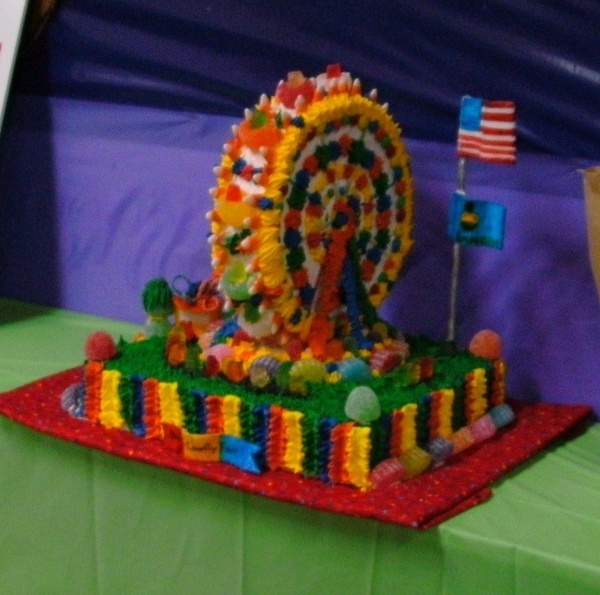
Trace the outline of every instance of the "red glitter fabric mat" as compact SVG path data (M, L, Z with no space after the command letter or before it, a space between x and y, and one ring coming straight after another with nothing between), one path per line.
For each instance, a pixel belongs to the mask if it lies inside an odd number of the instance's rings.
M271 471L257 476L224 463L203 463L187 460L166 449L161 440L143 440L126 431L110 430L70 416L60 408L60 396L66 387L81 380L81 368L62 372L0 395L0 414L40 432L125 458L160 466L251 493L320 510L372 519L418 529L429 528L490 498L492 494L490 485L507 472L534 455L560 436L573 429L592 412L588 406L572 406L538 403L530 405L512 402L516 415L516 422L484 443L452 458L447 464L401 484L384 489L365 492L346 486L329 486L315 479L307 479L289 472Z

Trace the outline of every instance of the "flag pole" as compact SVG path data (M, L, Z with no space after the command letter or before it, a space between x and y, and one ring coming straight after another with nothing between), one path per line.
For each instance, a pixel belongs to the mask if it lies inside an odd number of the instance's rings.
M454 344L455 338L456 314L456 308L458 288L458 282L460 263L460 255L461 251L459 242L455 241L453 245L453 255L451 281L449 315L447 335L447 341ZM460 157L458 163L458 192L465 193L466 187L466 157Z

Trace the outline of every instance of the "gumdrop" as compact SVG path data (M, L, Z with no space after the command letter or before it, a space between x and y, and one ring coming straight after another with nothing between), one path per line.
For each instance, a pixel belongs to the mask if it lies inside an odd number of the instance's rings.
M338 364L337 370L344 380L359 382L367 380L371 377L371 371L368 365L362 360L358 358L349 358L341 361Z
M114 357L117 353L117 347L111 335L103 331L98 331L89 335L85 343L85 349L84 347L85 356L88 360L99 361L105 361Z
M480 331L474 335L469 344L469 350L474 356L492 360L500 358L502 351L502 340L497 332L486 329Z
M313 359L295 361L290 370L289 377L289 390L305 395L308 391L306 382L322 382L328 377L327 369L323 363Z
M381 410L378 398L376 394L371 388L364 386L358 386L349 393L345 406L345 412L348 418L363 424L367 424L377 419L381 416Z

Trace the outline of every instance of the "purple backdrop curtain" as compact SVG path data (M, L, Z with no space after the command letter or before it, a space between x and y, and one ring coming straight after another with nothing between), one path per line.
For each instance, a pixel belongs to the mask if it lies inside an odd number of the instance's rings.
M485 248L465 248L460 283L457 337L462 345L481 327L495 328L505 338L511 393L520 398L592 403L600 413L600 309L589 266L580 173L600 155L599 85L600 57L595 41L600 5L590 1L418 2L373 2L366 6L331 1L299 6L284 3L174 0L64 0L48 30L20 56L0 146L0 295L140 322L144 319L139 298L143 284L154 276L204 278L210 271L204 213L211 205L208 190L231 126L262 92L272 93L278 80L295 68L316 75L327 63L339 61L368 87L376 87L402 125L412 155L416 186L416 243L402 277L384 308L385 316L406 331L445 337L452 246L445 233L448 200L457 185L454 146L459 96L468 93L492 99L510 98L517 102L519 151L517 166L469 165L468 189L473 198L501 202L508 208L505 248L501 251Z

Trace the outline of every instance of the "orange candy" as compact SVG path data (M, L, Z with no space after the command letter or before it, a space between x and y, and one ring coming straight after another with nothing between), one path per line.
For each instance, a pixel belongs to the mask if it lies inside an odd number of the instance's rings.
M469 345L469 350L474 356L492 360L498 359L501 357L502 347L502 340L498 333L488 329L484 329L474 335Z
M270 122L263 126L258 128L252 128L249 120L245 120L238 128L238 137L243 144L248 146L252 150L257 151L262 147L268 147L276 145L281 140L281 132L274 123Z

